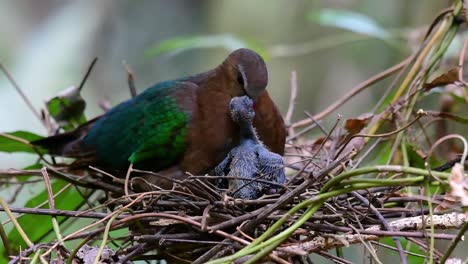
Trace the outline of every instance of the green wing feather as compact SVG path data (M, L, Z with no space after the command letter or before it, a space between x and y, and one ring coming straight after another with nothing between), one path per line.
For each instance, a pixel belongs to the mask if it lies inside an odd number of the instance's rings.
M119 169L125 168L130 162L140 168L149 168L155 170L162 169L176 162L183 154L187 144L186 140L191 113L178 104L175 97L175 89L184 89L187 84L182 81L167 81L156 85L134 98L122 103L111 110L98 120L90 130L87 136L83 139L83 143L86 147L95 149L97 158L101 161L114 168Z

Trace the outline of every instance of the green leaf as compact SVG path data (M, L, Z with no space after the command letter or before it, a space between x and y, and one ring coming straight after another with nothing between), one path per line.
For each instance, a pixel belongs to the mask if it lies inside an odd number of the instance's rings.
M24 131L17 131L9 133L0 133L0 152L4 152L11 153L19 152L36 153L32 146L22 141L23 140L28 142L36 140L42 139L43 137L30 132Z
M65 131L73 129L76 126L86 122L86 119L84 115L84 112L86 105L85 101L82 97L78 88L74 86L71 86L63 91L57 96L52 98L46 103L47 107L49 113L54 119Z
M176 37L165 40L155 45L146 51L145 55L149 57L158 56L162 54L171 54L173 55L187 50L205 48L216 48L220 47L232 51L241 48L250 48L256 50L262 57L267 58L267 54L266 49L254 42L239 38L229 34L222 35L211 35L189 36Z
M34 243L40 242L41 239L51 232L53 232L52 221L52 216L27 214L18 219L19 224L23 229L30 240ZM55 197L55 205L56 209L71 210L76 210L84 201L80 194L73 188L67 188L67 189ZM35 187L41 188L39 193L28 201L25 206L27 208L32 208L37 206L48 199L47 190L42 182ZM21 248L23 249L28 248L16 229L13 229L8 235L8 239L12 246L17 249ZM52 189L55 194L67 184L67 182L59 179L52 179ZM57 217L58 222L60 223L67 219L67 217ZM42 208L49 208L48 205Z
M325 9L320 10L312 12L307 15L307 19L312 22L318 23L325 26L331 26L351 31L357 33L363 34L379 38L385 39L389 37L390 33L386 29L382 27L375 21L371 18L362 14L350 11L345 10Z
M369 155L365 158L363 162L363 166L371 166L385 164L387 163L392 151L392 146L390 141L381 141L375 148L371 153L371 155ZM369 146L373 144L367 144ZM362 151L363 154L366 151Z
M410 142L409 135L406 138L408 142L406 150L407 150L409 161L409 165L413 167L420 168L425 168L425 161L422 157L417 154L417 149L418 151L421 147L421 146L416 144L416 142ZM433 156L431 158L431 162L435 160ZM419 133L419 132L420 131L416 132ZM405 144L407 143L402 143Z

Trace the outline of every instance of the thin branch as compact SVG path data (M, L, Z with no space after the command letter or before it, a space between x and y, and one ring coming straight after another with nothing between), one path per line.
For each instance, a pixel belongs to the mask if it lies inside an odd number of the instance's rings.
M78 87L78 91L81 91L89 76L98 59L96 56L92 61L87 70L83 78Z
M349 142L353 139L357 137L374 138L387 137L398 133L406 129L412 125L417 121L423 116L426 114L423 110L419 110L417 113L417 117L410 122L404 126L396 130L390 132L379 134L356 134L349 137L335 156L335 160L338 157L345 148Z
M286 246L288 251L301 250L299 251L314 252L320 250L324 250L341 246L345 246L345 243L352 244L360 243L362 238L364 241L379 240L381 236L364 234L360 231L361 234L328 235L326 236L328 237L318 236L310 241L301 243L297 245ZM468 223L468 218L462 213L449 213L451 214L439 215L434 215L433 224L439 228L444 229L457 229ZM411 217L407 218L399 219L389 223L393 230L421 230L423 227L423 222L420 217ZM365 231L376 231L385 232L389 237L402 231L394 232L382 231L380 226L379 225L366 228ZM434 237L447 239L446 234L434 234ZM425 218L426 224L430 224L430 219ZM453 235L449 235L449 237L453 237ZM412 233L407 231L406 231L408 233Z
M288 127L291 123L291 121L294 110L295 103L297 95L297 75L296 71L292 71L291 74L290 82L291 88L291 92L288 109L285 117L285 121Z
M44 182L47 192L49 207L51 210L55 210L55 205L54 196L52 188L50 181L50 178L47 172L47 168L44 166L41 170L43 176ZM52 218L52 225L57 237L57 240L62 243L63 237L61 234L59 224L56 217L54 215Z
M389 225L387 221L377 209L364 197L357 192L355 191L351 193L354 196L370 208L382 223L385 228L389 231L392 232L393 230L391 226ZM402 246L398 238L396 237L392 237L395 243L400 256L400 259L401 263L407 263L407 259Z
M136 96L137 96L137 92L136 87L134 81L134 76L132 71L130 67L126 62L127 61L122 61L122 63L127 73L127 79L128 85L132 99L133 98Z
M44 121L41 116L39 112L35 109L33 105L29 99L18 84L13 77L9 72L5 66L1 63L0 64L0 68L6 76L12 85L20 95L29 108L37 118L43 125L45 125Z
M465 222L465 223L454 239L449 246L446 252L443 256L440 262L441 263L445 263L445 262L450 256L453 251L456 247L459 242L464 240L464 235L468 230L468 222Z
M345 103L353 97L365 89L379 81L389 76L398 71L407 65L413 58L413 56L411 56L399 63L379 73L365 81L352 88L347 94L338 100L321 112L314 116L314 119L318 121L322 119L327 116ZM292 124L293 128L310 124L312 121L308 119L305 119Z

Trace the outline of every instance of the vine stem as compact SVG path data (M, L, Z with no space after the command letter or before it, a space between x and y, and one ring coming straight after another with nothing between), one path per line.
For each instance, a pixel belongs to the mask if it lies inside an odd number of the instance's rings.
M233 255L221 258L208 262L212 264L228 263L242 257L260 251L250 260L254 261L259 259L266 255L279 245L288 237L311 217L321 206L326 200L332 197L358 190L371 188L376 186L382 186L382 184L375 184L368 183L356 184L344 189L332 190L338 183L345 179L364 174L375 172L395 172L420 175L426 176L430 176L429 171L422 169L393 165L386 165L382 166L375 166L356 169L336 176L326 183L318 195L308 200L303 201L291 209L259 237L249 245L245 247ZM266 239L279 229L286 220L305 207L309 207L299 219L292 225L285 230L273 237L267 240ZM439 172L431 172L435 176L446 179L451 175L449 173ZM417 178L418 182L422 178Z
M105 228L102 241L98 251L94 260L93 264L98 264L100 259L105 246L106 245L110 229L113 222L120 214L114 214L107 223Z
M322 187L321 193L324 193L328 191L333 187L343 180L355 176L369 173L380 172L395 172L416 175L430 176L430 173L426 170L412 167L408 167L396 165L376 165L378 166L373 166L360 168L350 171L343 173L334 177L329 181ZM448 179L450 173L431 171L431 174L437 177Z

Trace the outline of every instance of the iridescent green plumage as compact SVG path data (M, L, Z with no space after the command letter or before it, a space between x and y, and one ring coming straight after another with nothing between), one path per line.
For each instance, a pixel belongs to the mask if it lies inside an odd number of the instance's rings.
M178 104L174 95L176 89L184 89L184 81L166 81L147 89L144 93L113 108L95 123L83 139L82 143L85 149L92 149L101 162L116 169L125 168L131 161L136 167L143 168L148 167L154 169L164 168L178 160L185 150L187 133L190 117L190 113L182 109Z

